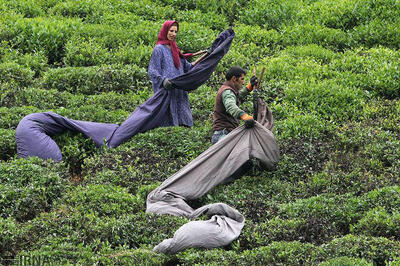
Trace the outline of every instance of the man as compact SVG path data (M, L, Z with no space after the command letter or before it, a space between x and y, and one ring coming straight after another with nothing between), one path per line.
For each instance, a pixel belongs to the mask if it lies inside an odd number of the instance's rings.
M226 74L226 80L217 92L213 118L213 128L212 126L213 133L211 141L212 145L216 143L228 134L234 129L239 126L240 119L244 121L246 128L250 128L254 126L254 118L246 113L246 112L239 108L240 101L244 100L249 93L254 89L257 83L257 79L254 75L247 86L243 88L246 72L241 67L235 66L229 69ZM237 170L222 183L225 184L232 182L236 179L240 178L243 174L249 171L253 166L252 160L249 160Z
M250 80L249 84L245 87L243 87L246 73L241 67L233 66L226 72L226 80L217 92L213 118L213 128L212 126L213 133L211 141L212 145L216 143L228 134L232 130L239 126L240 119L244 121L246 127L249 128L253 127L255 123L253 117L249 115L241 109L238 106L255 87L257 83L257 79L254 75Z

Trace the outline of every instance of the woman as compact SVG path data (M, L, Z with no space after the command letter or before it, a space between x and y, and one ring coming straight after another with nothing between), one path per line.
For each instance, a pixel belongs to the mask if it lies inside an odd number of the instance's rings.
M156 93L162 89L167 89L170 97L170 108L169 121L163 121L163 126L187 126L189 127L193 125L193 121L188 98L188 93L183 90L173 88L169 80L170 79L183 74L192 68L192 64L185 59L191 56L194 54L182 54L175 41L179 28L177 21L169 20L165 21L159 33L157 43L153 50L148 69L148 73L152 81L154 93Z

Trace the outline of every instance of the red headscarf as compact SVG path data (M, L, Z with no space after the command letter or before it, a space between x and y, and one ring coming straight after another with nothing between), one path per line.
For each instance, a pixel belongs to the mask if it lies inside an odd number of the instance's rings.
M169 30L171 26L175 23L179 30L179 26L177 21L172 20L168 20L166 21L165 21L158 35L158 37L157 44L161 44L168 45L171 47L172 57L173 55L173 61L176 68L180 67L180 57L185 59L192 56L194 54L190 53L186 54L182 54L175 41L173 40L168 40L167 35Z

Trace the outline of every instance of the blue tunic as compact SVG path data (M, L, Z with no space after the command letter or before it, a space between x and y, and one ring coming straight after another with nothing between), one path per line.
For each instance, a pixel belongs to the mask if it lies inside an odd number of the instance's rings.
M180 58L181 65L179 69L176 68L174 64L171 50L165 45L156 45L152 53L148 69L148 73L153 85L154 94L155 93L162 89L162 83L165 78L171 79L185 73L193 67L187 60ZM167 92L170 94L169 119L165 120L162 126L176 126L180 125L189 126L193 126L193 120L189 103L188 94L186 91L179 89L173 89Z

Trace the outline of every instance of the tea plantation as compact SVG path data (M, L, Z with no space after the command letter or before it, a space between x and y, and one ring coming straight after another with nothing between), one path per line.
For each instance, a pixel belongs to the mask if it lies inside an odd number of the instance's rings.
M400 265L400 0L145 0L1 0L0 8L0 264L11 264L144 265ZM153 252L152 248L166 238L170 238L179 227L188 222L186 218L145 213L147 194L209 147L215 94L224 78L225 71L232 65L240 65L248 70L265 68L261 95L274 114L276 136L281 154L277 171L266 172L256 167L244 177L228 185L220 185L202 198L191 203L194 207L217 202L227 203L245 215L246 222L240 237L228 246L213 250L191 249L169 256ZM16 156L15 128L25 115L36 112L52 111L72 119L121 124L136 108L153 94L147 66L162 23L168 19L177 19L181 24L176 43L185 52L194 52L208 47L219 33L231 26L236 33L230 50L206 84L189 95L195 124L192 128L174 127L160 128L136 135L128 142L114 149L96 148L93 142L79 134L67 133L54 138L62 151L65 161L57 163L36 158L21 159ZM250 100L243 108L252 112Z

